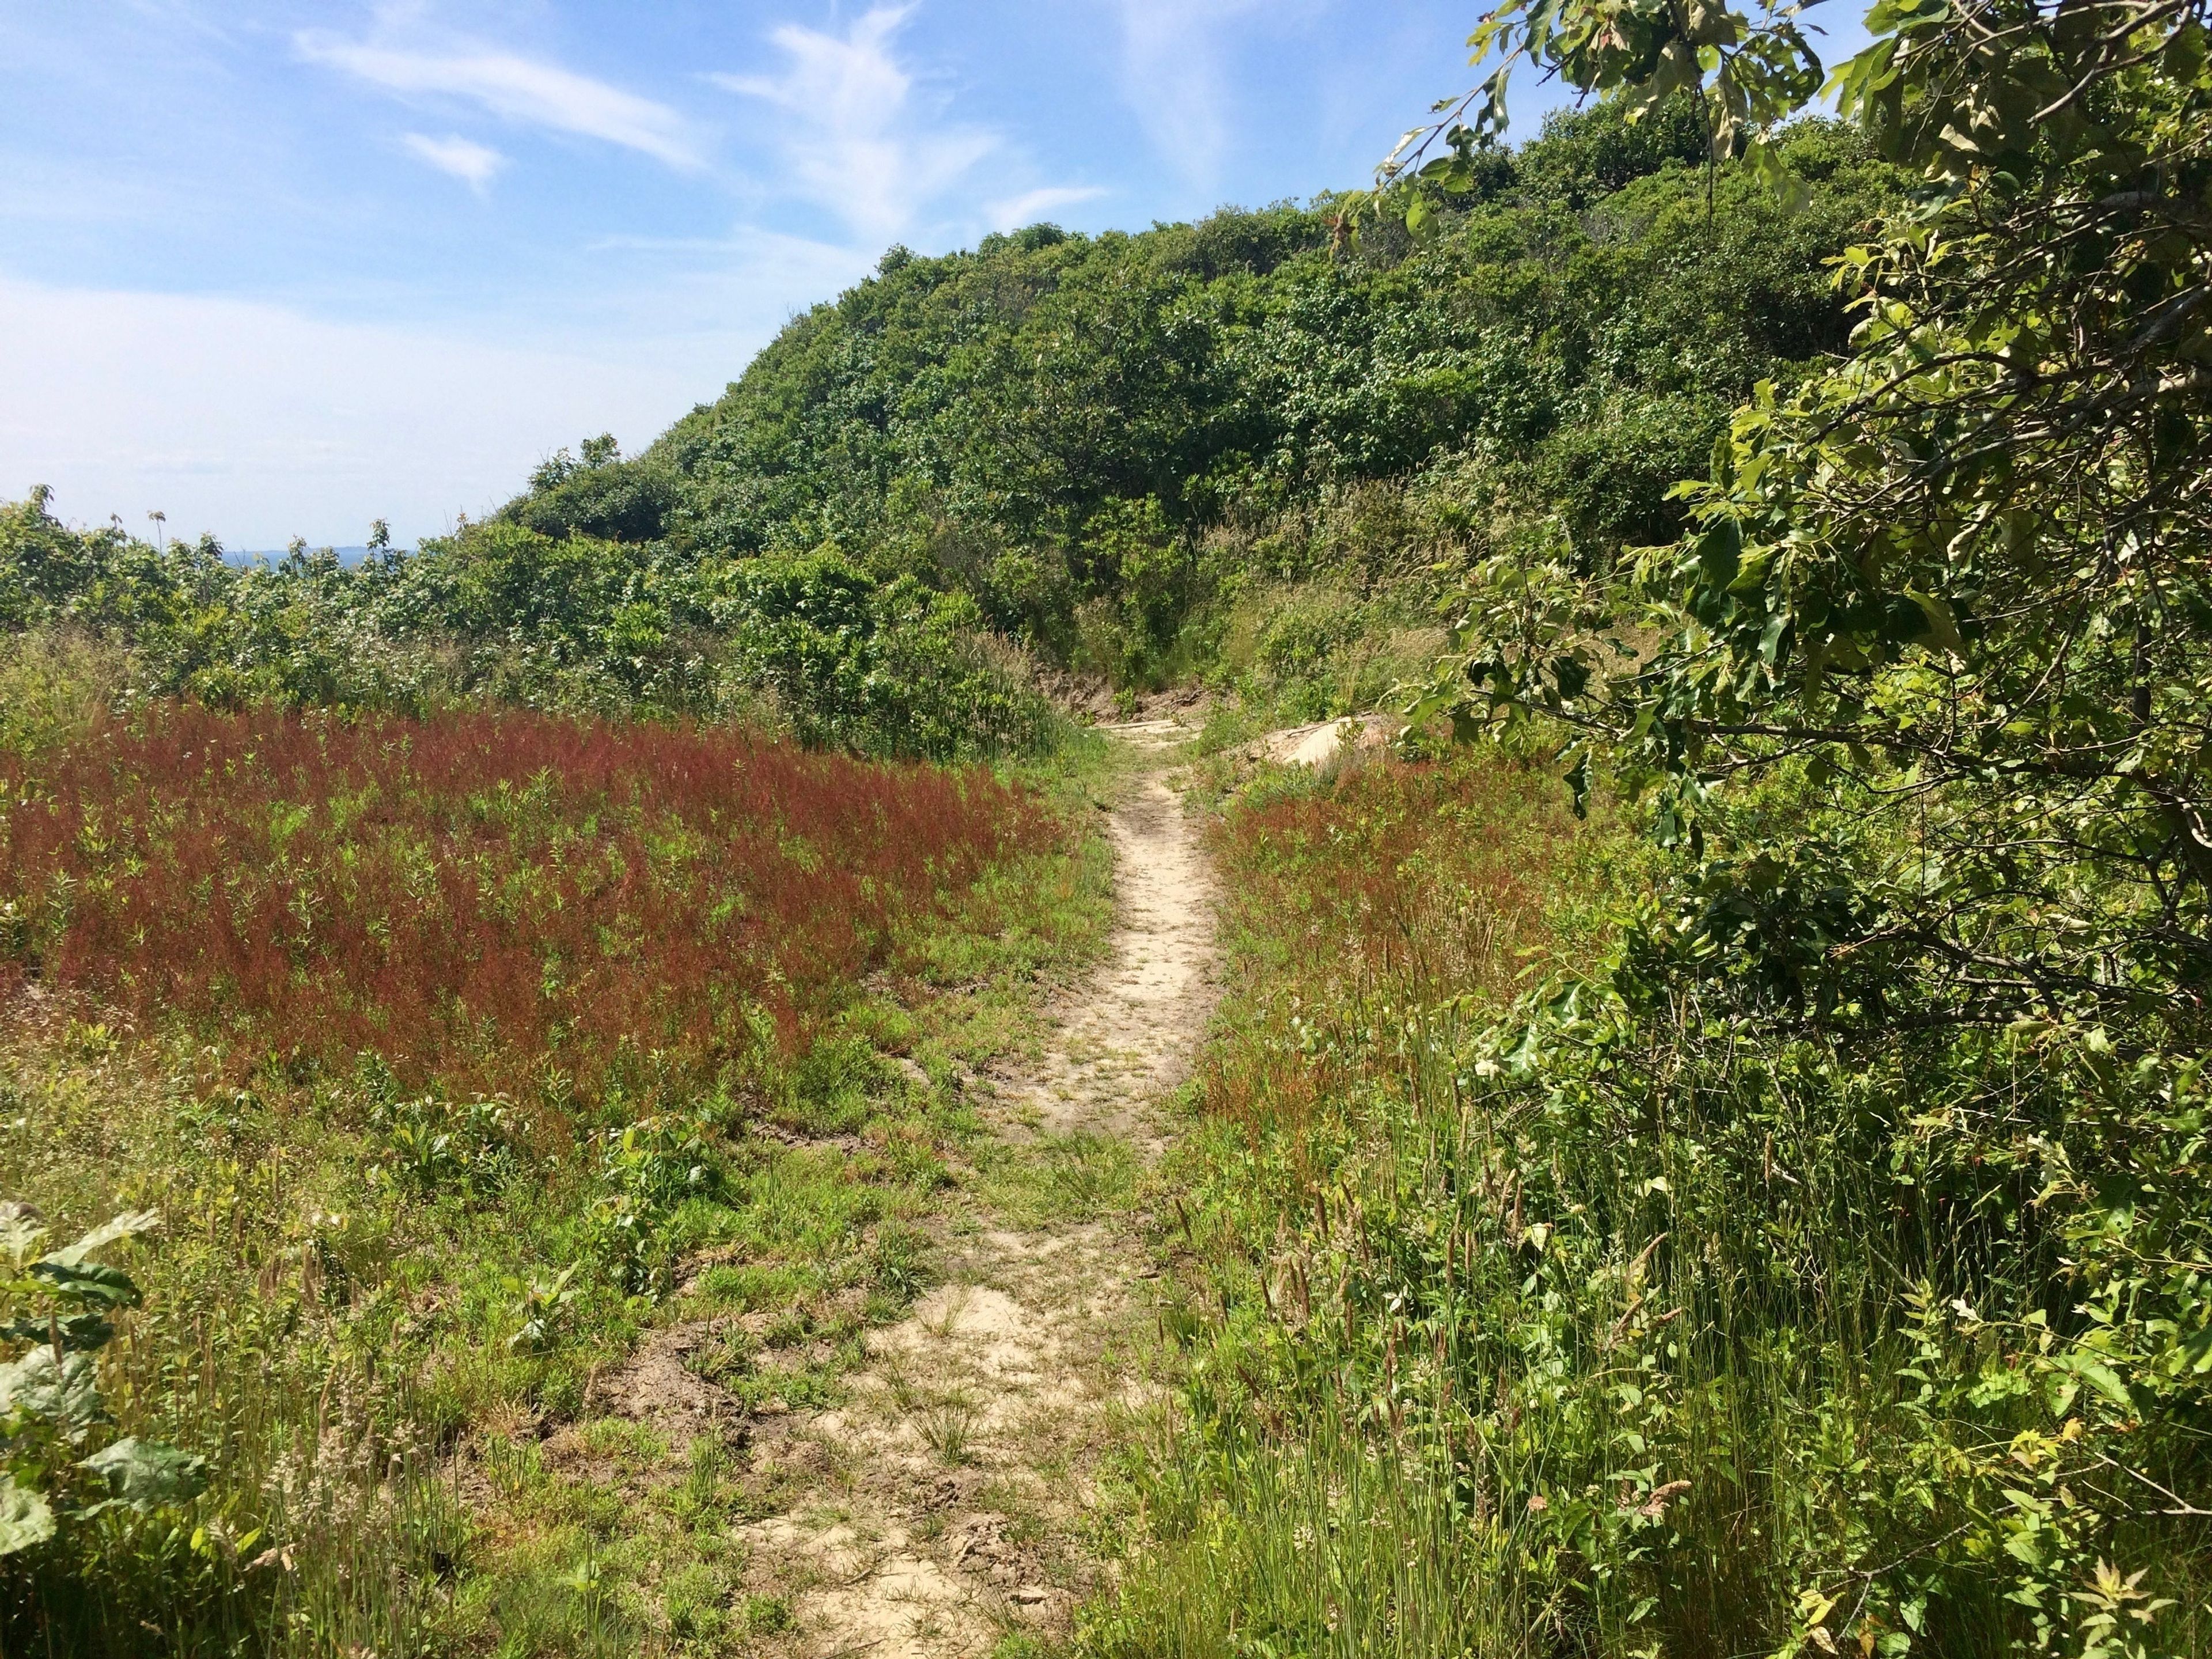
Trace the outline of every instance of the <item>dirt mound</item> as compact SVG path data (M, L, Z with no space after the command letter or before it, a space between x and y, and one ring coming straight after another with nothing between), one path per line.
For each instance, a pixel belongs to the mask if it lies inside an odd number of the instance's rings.
M673 1444L684 1444L690 1437L742 1416L742 1409L726 1392L691 1369L687 1359L713 1340L720 1327L716 1322L673 1326L648 1333L619 1371L595 1381L590 1402L616 1416L653 1425Z
M1375 753L1388 746L1399 724L1395 718L1379 714L1367 714L1273 732L1249 746L1251 758L1319 769L1352 756Z

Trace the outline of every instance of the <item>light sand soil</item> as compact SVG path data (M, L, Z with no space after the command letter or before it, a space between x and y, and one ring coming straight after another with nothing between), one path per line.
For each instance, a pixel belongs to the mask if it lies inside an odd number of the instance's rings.
M1147 1263L1125 1216L1016 1229L976 1215L948 1238L945 1279L900 1324L875 1334L841 1409L756 1422L748 1454L755 1474L793 1497L790 1508L744 1528L756 1587L789 1601L793 1628L775 1644L805 1655L927 1659L985 1655L1012 1632L1058 1632L1091 1578L1082 1532L1095 1467L1127 1409L1149 1397L1144 1360L1152 1319L1139 1287ZM1039 1053L994 1079L987 1115L1016 1158L1144 1158L1159 1145L1147 1107L1183 1079L1215 997L1214 898L1197 833L1159 766L1160 752L1189 734L1166 720L1112 728L1152 763L1131 778L1110 811L1117 904L1111 963L1053 1011ZM656 1364L655 1349L684 1340L680 1328L649 1343L633 1367Z

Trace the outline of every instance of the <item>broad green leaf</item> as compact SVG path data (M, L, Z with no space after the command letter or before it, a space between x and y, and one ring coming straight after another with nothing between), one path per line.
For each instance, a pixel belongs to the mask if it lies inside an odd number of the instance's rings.
M1908 590L1908 594L1926 618L1929 638L1944 650L1962 653L1965 647L1957 629L1954 615L1947 603L1938 597L1916 590Z
M64 1351L91 1352L104 1346L114 1336L114 1326L101 1313L89 1311L70 1315L52 1322L30 1318L18 1318L0 1326L0 1340L32 1343L51 1343L58 1336Z
M31 1265L28 1276L42 1283L53 1295L71 1301L111 1308L137 1306L142 1298L137 1286L129 1276L118 1269L96 1264L64 1264L49 1257Z
M52 1539L57 1528L51 1506L41 1494L17 1485L12 1475L0 1471L0 1556L9 1555Z
M2078 1353L2068 1357L2062 1362L2068 1369L2081 1377L2111 1402L2127 1411L2135 1410L2135 1402L2123 1381L2109 1366Z
M64 1249L49 1253L43 1260L64 1267L76 1267L108 1244L147 1231L159 1224L161 1217L155 1211L125 1212L88 1232Z
M58 1425L73 1436L99 1419L102 1411L94 1361L82 1352L66 1352L58 1363L52 1346L40 1343L16 1360L0 1365L0 1415L24 1414Z
M184 1502L204 1490L206 1483L206 1459L164 1444L125 1437L82 1461L78 1466L105 1481L114 1500L142 1511L155 1506Z
M1736 576L1740 568L1742 532L1741 526L1732 518L1722 517L1711 525L1699 538L1697 545L1698 566L1707 586L1723 590Z

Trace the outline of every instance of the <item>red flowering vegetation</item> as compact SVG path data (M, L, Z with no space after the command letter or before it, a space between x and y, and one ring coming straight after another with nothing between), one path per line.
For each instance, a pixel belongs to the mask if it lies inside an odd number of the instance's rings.
M1249 970L1262 981L1256 1020L1214 1045L1204 1079L1208 1110L1257 1131L1264 1122L1304 1125L1322 1101L1344 1096L1346 1066L1366 1048L1355 1033L1316 1031L1318 1018L1365 1027L1392 1008L1401 1017L1423 1005L1465 994L1510 994L1528 957L1551 942L1544 912L1555 868L1577 832L1557 781L1486 756L1460 756L1437 764L1375 766L1347 775L1325 792L1289 794L1231 810L1215 841ZM1297 1006L1267 990L1298 987Z
M763 1055L793 1053L868 973L896 962L902 940L959 904L993 864L1049 846L1057 830L1042 805L980 770L876 765L793 750L739 732L611 725L514 712L356 719L162 705L32 758L0 755L0 974L85 991L149 1023L179 1015L246 1064L348 1066L373 1050L409 1085L535 1097L594 1097L619 1077L694 1088L728 1080Z

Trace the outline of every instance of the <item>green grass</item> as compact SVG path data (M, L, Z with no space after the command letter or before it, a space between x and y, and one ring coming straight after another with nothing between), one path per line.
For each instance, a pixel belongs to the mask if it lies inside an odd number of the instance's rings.
M1666 1005L1631 1017L1607 996L1638 964L1616 954L1656 857L1606 822L1578 826L1546 772L1465 754L1430 768L1376 767L1335 780L1224 774L1217 848L1226 888L1231 979L1180 1144L1152 1184L1167 1256L1160 1327L1180 1354L1181 1382L1168 1420L1123 1455L1116 1519L1097 1535L1122 1555L1116 1587L1084 1613L1078 1647L1099 1659L1248 1656L1492 1656L1990 1655L2038 1651L2040 1630L2113 1632L2097 1655L2198 1655L2212 1642L2212 1537L2201 1514L2158 1513L2140 1483L2201 1493L2203 1437L2180 1363L2141 1356L2126 1303L2198 1267L2142 1262L2058 1171L2098 1160L2163 1217L2197 1200L2153 1195L2201 1170L2203 1102L2191 1073L2073 1065L2027 1031L1992 1035L1972 1065L1946 1072L1905 1039L1870 1056ZM1555 969L1588 974L1575 1001L1534 994Z
M603 1389L643 1334L667 1322L717 1321L722 1333L687 1361L749 1410L832 1404L866 1328L897 1318L937 1277L935 1238L978 1157L973 1079L994 1056L1026 1042L1042 988L1066 981L1101 948L1110 908L1096 810L1104 745L1078 738L1063 760L1020 774L1071 827L1058 846L989 870L940 921L903 943L788 1063L741 1099L708 1090L656 1102L653 1117L544 1146L513 1145L459 1106L396 1098L382 1070L251 1073L182 1026L128 1027L82 998L19 996L0 1030L0 1194L29 1200L65 1230L130 1206L160 1211L159 1231L113 1255L148 1291L113 1345L106 1382L120 1429L209 1455L212 1486L184 1510L143 1517L119 1511L5 1565L4 1650L128 1659L222 1654L698 1655L784 1639L791 1610L752 1583L737 1526L787 1504L790 1474L757 1471L736 1442L684 1441L609 1415ZM63 697L33 743L78 729Z
M992 1148L985 1164L983 1192L989 1209L1007 1225L1035 1229L1059 1222L1085 1222L1127 1210L1136 1200L1139 1170L1135 1152L1126 1140L1084 1133L1066 1135L1041 1135L1022 1145Z

